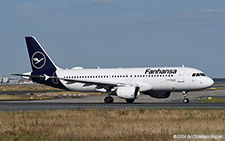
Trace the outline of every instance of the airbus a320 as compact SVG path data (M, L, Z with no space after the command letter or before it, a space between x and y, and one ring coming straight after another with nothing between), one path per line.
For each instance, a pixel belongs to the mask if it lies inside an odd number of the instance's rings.
M95 69L84 69L81 67L77 67L70 69L62 69L55 65L55 64L48 55L36 39L35 37L31 36L25 38L29 55L32 72L25 73L21 74L12 74L19 76L30 79L35 82L46 85L67 90L81 92L99 92L108 94L103 101L106 103L113 103L114 99L112 95L118 96L120 98L125 99L127 103L133 103L140 95L140 93L156 98L168 98L171 94L171 92L177 91L182 93L184 97L183 102L188 104L187 92L192 91L199 90L211 87L214 83L214 81L199 70L194 68L184 67L161 67L131 68L121 68L103 69L99 68Z

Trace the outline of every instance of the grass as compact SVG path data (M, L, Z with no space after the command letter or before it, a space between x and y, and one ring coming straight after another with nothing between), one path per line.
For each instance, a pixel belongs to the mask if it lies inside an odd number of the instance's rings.
M1 94L0 95L0 101L4 101L9 100L13 101L14 100L30 100L30 93L26 93L29 92L30 92L34 93L34 99L34 100L39 99L53 99L58 97L53 96L51 97L47 95L55 95L72 94L85 94L87 93L75 92L63 90L40 84L23 84L19 85L15 84L3 84L5 85L0 85L0 90ZM99 95L101 93L88 93L88 95L94 95L98 94ZM15 92L24 92L24 94L15 94ZM40 98L37 97L37 95L42 95L42 97ZM39 92L37 93L34 92Z
M15 84L3 84L5 85L0 85L0 92L8 92L12 91L10 92L17 91L66 91L61 89L51 87L49 86L44 85L40 84L17 84L19 85ZM214 84L212 88L217 87L216 89L219 90L225 89L225 84L221 83L223 84ZM207 88L209 89L204 89L207 90L211 90L211 88Z
M0 85L0 91L4 92L13 91L11 92L16 91L55 91L60 90L62 89L55 88L48 86L40 84L17 84L19 85L15 84L3 84L5 85Z
M63 92L65 91L61 92L45 92L37 93L33 93L34 95L34 99L32 100L39 100L54 99L62 97L66 98L70 98L73 96L62 96L65 94L84 94L86 95L87 93L76 92L68 91ZM24 94L0 94L0 101L12 101L17 100L15 101L22 100L30 100L30 93L26 93ZM88 95L99 95L102 93L88 93ZM41 97L38 97L38 95L41 95Z
M87 109L83 110L66 110L46 111L6 112L0 111L0 140L68 140L134 140L173 140L173 135L223 135L223 138L219 140L224 140L225 136L225 110L219 109L141 109ZM0 85L0 91L48 91L45 93L38 93L43 95L56 94L71 94L75 92L47 92L54 90L60 90L58 89L38 84L34 84L32 85ZM29 92L25 95L0 95L0 100L14 100L29 99ZM217 98L214 98L208 102L217 102Z
M198 99L198 101L209 103L225 103L225 97L212 97L212 99L202 98Z
M34 94L33 99L34 100L41 100L54 99L62 97L66 98L62 95L67 94L76 94L76 92L72 92L68 91L66 92L50 92L42 93ZM23 101L30 100L30 93L25 93L27 94L1 94L0 97L0 101ZM72 98L69 96L65 97L68 98ZM41 97L38 97L38 95L41 95Z
M173 140L173 135L223 135L223 138L219 140L224 140L225 136L225 110L215 109L172 109L106 109L89 109L85 110L73 110L41 111L0 112L0 140L116 140L127 140L131 141L142 140Z
M5 95L0 95L0 101L14 100L27 100L30 98L24 95L9 95L3 94Z
M23 95L21 94L15 95L11 95L3 94L5 95L0 95L0 101L26 101L30 100L30 94ZM52 97L44 96L40 98L39 98L35 96L33 100L44 100L51 99L55 99L55 97Z

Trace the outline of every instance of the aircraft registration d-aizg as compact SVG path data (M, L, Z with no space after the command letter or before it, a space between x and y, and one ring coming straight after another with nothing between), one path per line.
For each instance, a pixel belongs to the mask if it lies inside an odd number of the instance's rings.
M38 42L35 37L31 36L32 37L25 37L26 42L32 68L32 72L25 73L21 74L12 74L14 75L21 76L25 78L28 78L35 82L46 85L72 91L83 92L97 92L108 93L108 95L104 100L105 103L113 103L114 99L113 99L112 95L118 96L120 98L125 99L127 103L132 103L139 97L141 93L148 95L155 98L168 98L173 91L180 91L184 96L183 102L188 104L187 92L191 91L204 89L212 86L214 83L212 79L208 77L201 71L197 69L185 67L159 67L153 68L149 67L145 68L131 68L95 69L84 69L80 67L76 67L71 69L62 69L56 66L55 64L48 55Z

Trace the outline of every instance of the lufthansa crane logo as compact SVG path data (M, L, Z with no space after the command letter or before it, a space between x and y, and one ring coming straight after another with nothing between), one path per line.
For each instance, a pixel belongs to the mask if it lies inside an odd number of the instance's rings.
M46 58L44 54L43 53L38 51L39 52L35 52L32 56L31 59L32 65L34 68L39 69L43 68L46 62Z

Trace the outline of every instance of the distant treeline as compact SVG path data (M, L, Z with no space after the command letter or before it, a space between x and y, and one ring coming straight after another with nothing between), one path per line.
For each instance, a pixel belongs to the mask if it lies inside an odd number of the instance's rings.
M216 83L221 83L225 82L225 78L213 78L213 79L215 83L218 82Z

